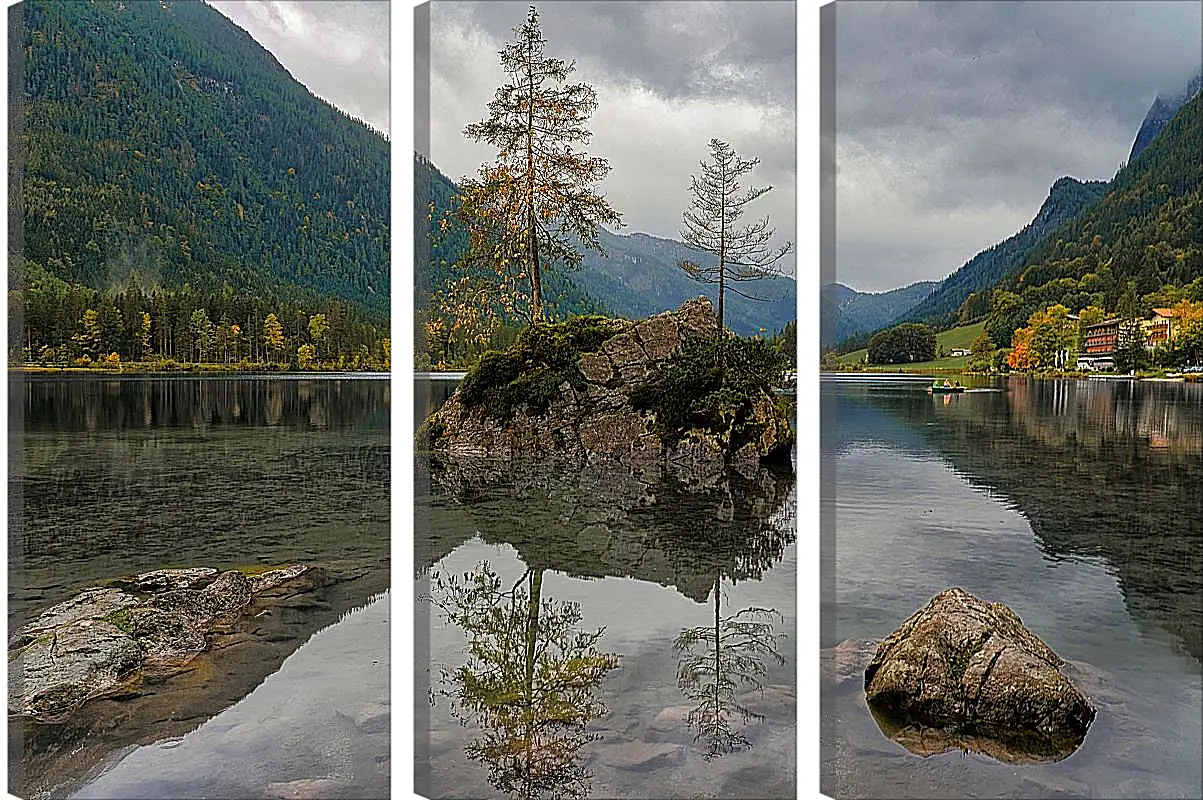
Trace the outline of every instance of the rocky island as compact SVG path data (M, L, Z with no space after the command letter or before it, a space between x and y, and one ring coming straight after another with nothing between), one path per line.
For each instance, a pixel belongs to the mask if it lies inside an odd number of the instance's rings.
M794 437L784 405L774 393L789 365L766 341L723 335L707 298L695 298L676 309L637 322L593 316L526 328L508 351L487 353L448 401L417 431L417 449L429 452L435 466L464 459L517 459L551 457L585 465L616 465L639 472L661 472L703 482L732 468L746 474L758 470L761 464L787 463Z

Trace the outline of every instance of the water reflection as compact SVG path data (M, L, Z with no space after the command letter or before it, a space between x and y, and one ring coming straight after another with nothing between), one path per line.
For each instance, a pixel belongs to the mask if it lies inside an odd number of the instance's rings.
M925 758L952 751L980 753L1005 764L1036 764L1056 762L1068 757L1082 744L1082 738L1049 739L1036 735L1026 738L1003 740L977 735L970 731L937 729L908 720L895 718L870 703L869 710L874 720L884 734L914 754Z
M456 668L444 668L437 694L450 699L452 715L475 729L466 751L469 758L487 764L491 786L510 797L531 800L538 798L588 798L591 776L581 762L581 748L600 737L585 728L607 710L598 696L598 688L609 672L619 666L618 656L598 649L605 630L580 631L581 613L578 604L542 597L543 569L530 569L508 590L486 562L464 576L433 574L432 600L448 622L457 626L467 638L467 659Z
M61 726L42 726L10 719L11 784L28 796L69 781L120 748L186 732L249 693L319 626L333 622L338 613L388 588L389 395L387 381L348 378L77 376L27 376L9 382L10 410L17 418L10 433L9 512L9 628L19 630L26 617L116 577L169 567L210 566L232 568L305 562L360 575L300 604L247 620L210 643L210 651L189 665L189 671L161 684L144 685L124 696L98 699Z
M587 466L570 469L547 463L462 461L418 480L433 482L435 496L429 499L430 531L416 531L416 567L420 574L461 543L479 535L485 542L512 545L527 567L560 571L576 577L621 577L648 580L673 589L700 604L708 601L717 575L733 580L756 579L780 560L785 548L795 540L794 507L788 501L794 477L763 469L750 478L733 473L713 487L688 486L672 478L657 479Z
M10 408L22 410L25 430L51 428L64 431L106 431L146 428L201 428L223 426L319 428L388 422L389 382L358 379L292 379L233 376L205 377L163 377L129 376L101 380L91 376L30 376L9 382Z
M674 649L679 653L678 684L693 706L687 718L687 723L698 731L695 738L706 745L706 760L752 746L751 742L736 725L764 718L743 704L737 691L763 688L762 680L767 673L769 660L783 667L787 661L778 650L772 619L780 620L780 614L774 609L750 607L721 618L721 581L716 577L713 590L714 624L683 629L674 642Z
M174 733L140 738L144 745L131 748L95 772L73 798L149 798L264 797L380 798L388 795L390 706L389 691L389 600L386 592L328 617L316 632L309 630L304 641L267 678L257 677L253 690L233 705L198 726L195 721ZM170 706L159 714L171 716Z
M972 484L999 496L1028 519L1038 543L1051 559L1104 558L1117 575L1129 612L1137 622L1154 624L1171 633L1184 651L1203 663L1203 523L1203 385L1122 381L1037 381L1011 379L1004 392L962 395L947 409L919 393L849 388L840 412L842 448L857 438L857 422L870 409L888 412L904 450L932 447Z
M754 606L723 614L724 586L762 578L795 539L792 477L762 470L749 478L733 473L710 487L586 467L569 470L548 469L548 465L461 461L430 476L437 492L430 508L432 533L418 539L418 570L426 570L462 542L479 536L485 543L511 545L527 568L525 589L502 593L497 577L486 569L463 577L456 587L436 573L433 594L445 615L467 634L471 651L511 663L510 667L477 663L453 674L457 701L480 717L483 731L498 723L498 712L489 705L489 692L534 703L531 685L518 685L510 696L480 674L519 677L533 668L521 659L533 636L546 634L534 613L543 571L552 570L578 577L614 577L653 581L700 603L713 603L713 624L685 628L675 636L676 683L693 708L683 722L703 745L705 759L752 746L742 728L763 716L748 707L749 693L758 690L770 664L785 666L773 624L781 617L775 609ZM490 734L468 747L473 758L508 759L489 768L494 787L544 786L531 773L558 760L566 784L557 789L561 796L585 796L583 772L568 762L587 740L575 734L557 749L538 742L510 718L504 735ZM602 654L586 651L568 657L573 669L588 669L591 677L604 678ZM575 623L580 615L544 601L542 614L555 613ZM592 647L601 631L576 635L575 646ZM602 707L582 697L572 704L583 713ZM558 721L561 734L586 720ZM485 690L485 699L472 697Z

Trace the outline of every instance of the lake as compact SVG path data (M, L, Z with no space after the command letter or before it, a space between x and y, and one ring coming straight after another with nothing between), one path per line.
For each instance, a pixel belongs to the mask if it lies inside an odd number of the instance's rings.
M881 639L940 591L957 585L989 602L1002 601L1068 663L1099 713L1080 748L1059 762L1007 765L968 750L919 758L882 734L865 705L862 679L824 685L821 704L822 791L833 797L1190 798L1203 797L1203 678L1203 491L1203 385L1128 381L996 379L961 395L931 397L922 382L836 375L821 381L824 604L821 626L822 647L830 649L847 640Z
M747 478L734 475L706 487L634 474L546 464L458 464L433 475L419 461L415 489L415 790L426 797L621 798L792 798L796 796L796 496L793 476L761 472ZM455 389L452 382L415 382L415 424Z
M388 787L389 381L341 376L250 376L10 375L9 628L14 631L27 618L99 581L160 568L198 566L229 568L302 562L320 564L351 578L319 591L310 601L250 624L197 658L187 673L126 696L91 701L61 725L24 724L10 719L10 784L24 795L107 797L285 796L324 778L323 796L379 797Z

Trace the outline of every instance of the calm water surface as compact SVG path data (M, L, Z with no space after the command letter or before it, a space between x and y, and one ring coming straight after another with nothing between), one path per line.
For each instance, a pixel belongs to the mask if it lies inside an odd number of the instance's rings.
M416 485L415 595L418 599L415 745L417 792L435 798L500 797L563 798L791 798L796 796L795 543L793 478L762 473L748 480L733 475L719 486L700 487L624 474L540 470L536 464L519 470L461 471L434 477L420 470ZM537 697L553 666L589 686L572 696L572 711L534 701L538 726L500 701L491 713L465 713L463 702L498 677L514 696ZM443 580L480 575L486 562L500 592L459 619L449 619L439 604L449 604ZM616 657L616 664L591 683L571 657L573 637L599 633L595 650ZM416 422L451 393L453 384L417 382ZM717 672L703 668L695 682L682 679L682 668L710 662L716 632L722 649ZM492 673L468 652L468 629L478 631L493 668ZM595 703L605 707L584 715L583 740L556 718L581 712ZM527 676L526 645L540 655L534 681ZM673 647L684 630L698 636L692 649ZM704 707L715 710L713 726L690 714ZM754 673L753 661L761 667L760 690L740 676ZM767 643L784 658L780 661L749 643ZM532 760L525 760L526 742L534 741Z
M823 379L821 391L824 415L823 490L827 595L822 634L824 648L849 639L880 639L939 591L958 585L988 601L1004 601L1062 657L1072 662L1099 713L1081 748L1059 763L1026 766L1002 764L984 756L955 752L920 759L885 737L872 720L863 699L863 679L825 689L821 700L823 793L838 797L1030 797L1191 798L1203 797L1201 667L1203 640L1203 385L1122 381L1003 381L989 390L933 399L919 382Z
M149 751L168 748L176 776L218 770L196 786L261 797L264 781L282 784L333 775L341 780L330 796L378 796L388 777L387 736L357 728L344 680L351 662L378 671L386 680L354 681L359 702L387 710L387 633L356 620L387 616L387 602L372 600L388 589L389 527L389 386L386 380L297 376L249 377L27 376L10 380L9 627L103 580L157 568L207 565L221 568L298 562L319 563L359 577L321 591L312 604L286 610L237 639L238 646L200 657L193 672L134 698L93 701L66 726L10 726L12 786L57 795L77 789L85 772L84 796L159 797L163 784L132 784L116 758L146 759ZM271 684L277 692L302 694L306 701L282 704L252 730L253 710L239 718L241 751L202 734L226 726L224 709ZM284 667L316 649L325 629L346 645L340 658L323 658L324 672ZM303 754L324 748L348 754L339 770Z

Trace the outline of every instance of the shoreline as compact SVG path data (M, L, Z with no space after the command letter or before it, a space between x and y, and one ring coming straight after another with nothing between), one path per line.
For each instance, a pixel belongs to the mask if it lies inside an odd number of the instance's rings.
M303 370L274 368L269 365L259 364L243 366L194 364L182 365L176 368L158 369L151 365L131 365L116 369L88 367L52 367L26 364L21 366L9 365L8 370L10 377L17 375L65 375L111 377L134 376L161 377L213 376L252 377L343 376L389 378L392 372L375 370L309 369Z

